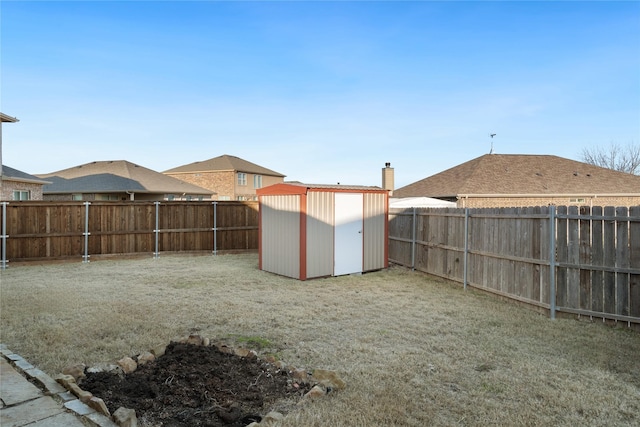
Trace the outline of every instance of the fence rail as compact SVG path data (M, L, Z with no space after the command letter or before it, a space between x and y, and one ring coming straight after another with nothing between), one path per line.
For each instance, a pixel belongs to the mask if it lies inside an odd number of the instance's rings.
M389 220L389 255L390 261L478 288L549 310L551 316L555 317L556 311L640 324L640 207L552 207L485 209L423 209L391 210Z
M15 261L81 258L86 262L93 255L151 253L157 257L162 252L191 251L221 251L254 250L258 248L258 202L217 202L2 202L1 219L1 267L5 269L9 260Z

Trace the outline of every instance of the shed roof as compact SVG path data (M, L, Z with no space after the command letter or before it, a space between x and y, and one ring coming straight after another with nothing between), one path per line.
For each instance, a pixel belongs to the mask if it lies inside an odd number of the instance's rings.
M310 191L348 192L387 192L389 191L376 186L345 185L317 184L307 184L299 182L287 182L276 184L259 189L256 190L258 195L279 195L302 194L306 194Z
M223 171L231 171L282 177L286 176L277 172L263 167L238 157L225 154L221 156L203 161L199 161L167 170L162 173L191 173L200 172Z
M640 177L552 155L526 155L486 154L434 175L395 190L394 197L416 197L421 196L441 198L451 198L461 195L478 195L497 194L512 195L521 194L542 195L565 194L640 194Z
M215 193L211 191L162 174L152 170L124 160L117 161L97 161L46 174L39 174L38 177L47 179L53 182L42 189L45 194L75 193L111 193L128 191L138 193L155 193L162 194L166 193L198 195L210 195Z

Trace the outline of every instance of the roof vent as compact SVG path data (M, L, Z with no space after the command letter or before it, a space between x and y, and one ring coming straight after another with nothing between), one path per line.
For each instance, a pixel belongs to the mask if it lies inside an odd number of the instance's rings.
M574 176L578 176L579 175L578 172L574 172L573 174Z

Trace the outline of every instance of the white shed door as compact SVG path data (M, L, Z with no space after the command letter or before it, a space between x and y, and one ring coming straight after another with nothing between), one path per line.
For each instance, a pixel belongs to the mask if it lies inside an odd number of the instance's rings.
M335 193L335 217L334 262L334 274L335 276L362 272L363 258L363 194L353 193Z

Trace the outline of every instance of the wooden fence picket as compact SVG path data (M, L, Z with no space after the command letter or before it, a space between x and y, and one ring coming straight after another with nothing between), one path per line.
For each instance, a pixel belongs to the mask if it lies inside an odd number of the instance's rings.
M591 241L592 234L590 215L591 217L591 208L588 206L581 206L579 209L580 218L579 223L579 265L592 265L592 261L591 252L592 248ZM579 270L579 303L577 308L585 310L590 310L592 306L591 293L591 269L584 268Z
M599 267L604 267L603 225L604 219L593 219L591 222L591 261L594 266ZM592 303L591 310L598 312L604 312L604 289L603 285L604 273L601 269L592 270L591 279L591 299ZM597 206L592 208L591 214L595 217L603 217L603 211L602 207Z
M616 246L616 235L615 216L615 208L608 206L604 208L604 216L609 219L604 220L603 232L604 262L604 266L615 266L616 254L615 250ZM616 274L610 270L604 272L604 313L616 313Z
M568 262L568 219L562 217L567 215L568 211L567 207L559 206L557 209L557 225L556 229L557 233L556 254L556 260L558 265ZM558 307L563 307L567 305L567 269L563 268L558 268L556 272L556 303Z
M635 269L640 270L640 221L634 221L629 223L629 250L630 248L629 257L630 266ZM630 307L630 316L636 317L640 317L640 273L631 273L629 279L630 293L629 291ZM634 206L629 209L629 214L631 217L640 218L640 206Z
M629 262L629 245L628 234L629 222L622 220L616 220L616 247L615 252L616 262L616 266L624 269L630 267ZM616 272L616 314L627 316L629 313L629 274L625 272ZM618 207L616 210L616 218L628 216L628 207Z

